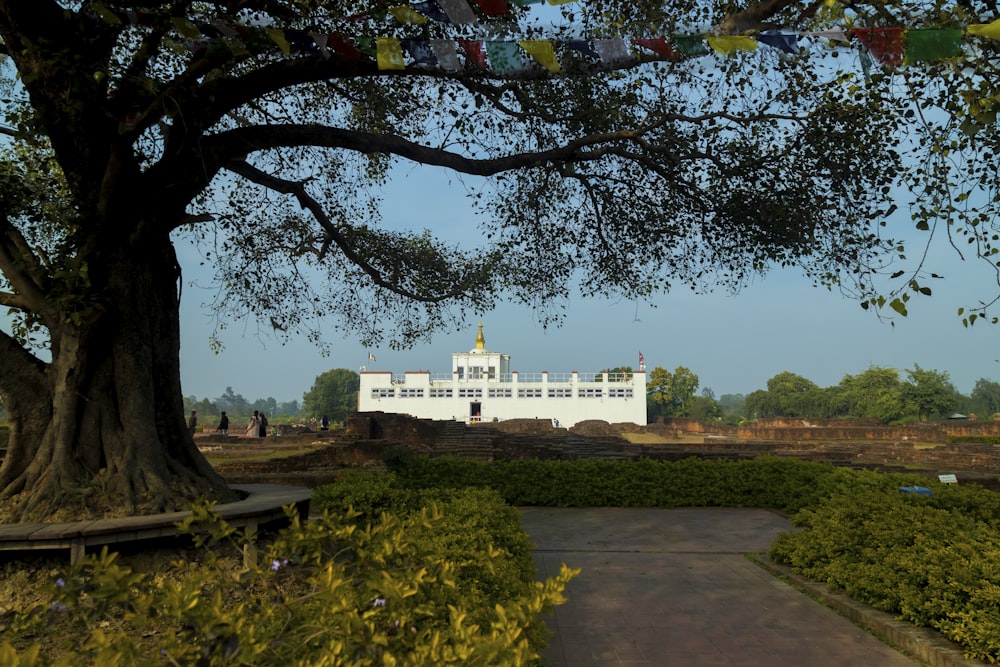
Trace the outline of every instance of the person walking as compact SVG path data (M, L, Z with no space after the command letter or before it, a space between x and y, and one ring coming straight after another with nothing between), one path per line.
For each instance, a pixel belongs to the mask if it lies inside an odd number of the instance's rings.
M221 435L226 436L228 435L229 419L225 411L222 411L221 413L219 425L217 430Z
M255 410L246 428L245 436L253 438L259 437L259 427L260 429L259 420L259 413Z

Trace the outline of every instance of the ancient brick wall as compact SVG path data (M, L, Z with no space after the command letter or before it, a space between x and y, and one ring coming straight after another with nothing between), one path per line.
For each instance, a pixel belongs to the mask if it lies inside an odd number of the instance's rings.
M799 441L809 440L830 441L917 441L933 443L947 443L947 434L941 427L930 425L923 425L892 427L882 425L878 426L780 427L762 427L754 424L738 427L735 435L741 439L754 440L776 440Z

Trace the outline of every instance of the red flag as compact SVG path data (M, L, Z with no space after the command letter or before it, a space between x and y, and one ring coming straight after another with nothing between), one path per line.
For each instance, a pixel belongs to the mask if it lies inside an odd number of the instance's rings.
M467 55L470 61L474 62L481 70L486 67L486 54L482 40L460 39L458 41L459 45Z
M510 10L506 0L476 0L476 3L484 15L489 16L498 16L508 14Z
M351 62L356 62L360 60L361 54L351 39L351 38L343 34L335 33L328 36L328 43L340 57Z
M644 357L641 351L639 353L639 365L640 369L644 367Z
M667 42L665 37L631 39L631 43L646 48L653 52L671 59L679 59L679 55L670 46Z
M897 67L902 65L903 57L903 29L899 27L891 27L887 28L866 28L850 30L848 34L862 42L874 59L882 64Z

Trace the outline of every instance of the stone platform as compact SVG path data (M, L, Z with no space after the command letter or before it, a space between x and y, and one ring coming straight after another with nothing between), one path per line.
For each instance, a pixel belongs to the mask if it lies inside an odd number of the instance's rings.
M54 523L32 523L0 524L0 551L68 551L72 564L83 558L89 548L109 545L141 542L147 540L177 536L176 523L190 516L190 510L153 515ZM246 529L249 534L256 533L261 527L287 521L284 506L294 505L303 519L308 516L311 493L308 488L260 484L243 484L230 487L248 495L240 501L217 505L214 510L231 526ZM244 553L245 561L257 558L252 541Z

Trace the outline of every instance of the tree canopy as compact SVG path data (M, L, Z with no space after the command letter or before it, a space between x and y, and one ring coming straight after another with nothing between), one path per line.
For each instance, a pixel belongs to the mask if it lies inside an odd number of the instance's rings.
M191 242L216 271L218 330L250 313L266 330L320 340L321 324L330 323L362 342L406 346L504 297L535 307L544 323L558 319L558 306L570 292L647 298L672 287L737 289L774 266L796 266L814 283L851 293L863 304L904 314L909 296L931 293L919 237L915 257L886 225L908 187L914 228L948 237L958 248L995 266L996 149L995 44L986 39L969 43L967 59L932 61L898 72L890 67L861 68L822 37L788 55L774 48L736 57L694 57L704 34L745 38L767 28L879 27L917 24L966 25L993 11L989 4L805 3L783 0L747 4L622 1L560 5L558 22L537 21L538 7L513 3L420 3L433 21L406 4L328 0L236 0L170 3L145 0L0 0L4 116L10 141L0 156L0 304L12 312L12 325L0 335L0 396L10 415L10 447L0 470L1 519L162 511L198 496L228 497L228 489L199 454L185 429L179 366L179 303L185 286L174 244ZM398 230L381 226L379 193L397 166L416 164L484 180L469 193L478 207L482 242L464 249L426 229ZM97 479L104 492L100 502L81 492ZM965 315L972 322L992 303L987 298Z
M343 422L348 414L357 410L360 381L358 374L348 369L339 368L327 371L317 376L311 388L303 396L303 404L302 411L305 416L319 419L325 416L332 422Z

